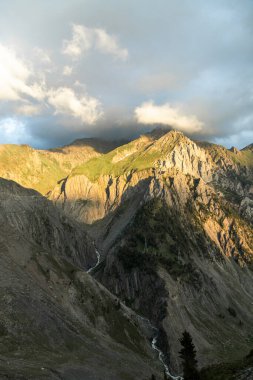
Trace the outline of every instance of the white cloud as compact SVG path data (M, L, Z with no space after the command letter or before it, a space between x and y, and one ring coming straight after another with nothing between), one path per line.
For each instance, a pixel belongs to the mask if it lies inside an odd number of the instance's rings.
M42 106L39 104L35 104L27 103L29 104L24 104L19 106L15 109L16 113L17 113L21 115L28 116L32 116L40 114L42 111Z
M90 29L83 26L74 24L72 27L72 39L70 40L64 40L63 43L63 53L72 57L73 58L79 57L83 52L87 51L91 48L93 36Z
M43 83L35 83L30 84L29 81L33 75L32 71L22 60L18 58L13 50L4 46L0 44L0 84L1 82L0 91L0 100L17 100L21 99L24 95L29 96L33 98L41 100L45 95L45 91Z
M100 102L95 98L88 96L77 96L72 89L65 87L61 87L54 90L50 90L48 94L48 103L54 107L56 114L66 114L82 120L82 122L89 124L93 124L103 115Z
M72 40L63 40L63 53L70 56L71 58L75 59L79 57L84 53L92 49L92 48L102 53L113 55L115 57L122 60L126 60L128 56L128 52L126 48L121 48L118 42L116 37L107 33L104 29L98 28L90 28L80 25L74 24L72 28Z
M2 100L13 101L16 114L27 116L31 116L39 114L53 107L56 114L62 114L71 116L75 118L79 118L83 123L92 124L96 122L103 114L101 104L96 98L85 95L77 95L73 89L66 87L48 88L46 81L42 80L38 83L32 80L34 77L33 69L26 64L21 59L17 57L14 51L0 44L0 98ZM13 119L4 119L7 120L2 127L8 135L8 128L13 128ZM64 68L65 75L70 75L72 71L72 67L66 66Z
M63 71L63 75L65 76L69 76L71 75L73 71L73 67L71 67L67 65L65 67L64 65Z
M40 82L42 83L35 83L29 86L27 86L25 94L39 101L41 101L45 98L47 94L47 90L45 82Z
M47 64L51 64L52 62L48 52L38 47L35 47L33 50L36 56L42 63Z
M101 29L94 29L95 39L96 46L97 50L101 51L101 52L110 54L122 60L126 60L128 56L128 52L127 49L123 49L119 47L117 40L114 36L109 35L105 30Z
M0 79L1 83L0 92L0 99L9 100L14 100L19 99L19 92L21 91L23 92L26 88L25 82L26 82L30 74L28 69L21 60L17 59L16 55L12 50L7 48L0 44Z
M161 124L170 126L174 128L182 131L191 133L200 131L204 125L195 115L184 115L181 110L177 107L173 107L168 103L161 105L156 105L151 101L144 103L140 106L135 109L135 117L138 123L147 124Z

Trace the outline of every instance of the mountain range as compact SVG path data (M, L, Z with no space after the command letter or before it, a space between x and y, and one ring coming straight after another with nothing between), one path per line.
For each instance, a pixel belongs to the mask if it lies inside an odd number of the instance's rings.
M200 369L237 361L249 354L253 346L253 144L241 150L235 148L227 149L219 145L191 140L179 131L157 129L131 141L106 141L98 139L80 139L67 146L49 150L37 150L25 145L0 145L0 203L1 211L0 250L1 270L0 379L123 379L150 379L152 374L162 380L163 363L168 373L178 375L183 371L178 353L180 347L179 340L184 330L189 331L194 341ZM157 351L162 353L163 361L159 361ZM239 378L242 368L237 369Z

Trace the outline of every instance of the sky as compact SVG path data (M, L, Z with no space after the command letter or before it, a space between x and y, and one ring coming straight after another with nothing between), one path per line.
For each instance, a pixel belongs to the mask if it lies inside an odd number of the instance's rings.
M174 128L193 138L241 148L253 142L253 0L247 0L72 0L0 0L0 143L29 144L38 148L48 148L66 144L77 138L94 136L104 138L129 138L159 126Z

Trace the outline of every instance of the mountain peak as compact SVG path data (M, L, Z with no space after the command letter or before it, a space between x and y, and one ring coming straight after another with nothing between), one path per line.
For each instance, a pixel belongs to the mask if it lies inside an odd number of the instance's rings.
M240 154L240 149L239 151L236 147L232 146L234 147L231 147L230 151L235 154Z
M248 145L241 150L243 151L247 151L245 150L253 151L253 143L252 143Z
M156 142L156 146L160 146L159 145L164 148L171 148L176 146L179 142L188 144L189 143L193 143L190 139L185 136L182 132L175 130L171 130L159 138Z
M183 132L173 129L169 131L165 134L162 136L164 137L176 140L178 139L182 139L182 138L186 140L191 141L188 137L185 136Z

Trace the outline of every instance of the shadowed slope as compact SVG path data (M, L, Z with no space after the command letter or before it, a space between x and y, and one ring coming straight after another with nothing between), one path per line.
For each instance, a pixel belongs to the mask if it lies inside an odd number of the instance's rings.
M0 179L0 270L1 274L0 287L0 378L23 379L94 379L105 378L114 380L131 378L138 380L140 372L144 378L157 371L149 344L138 326L138 322L134 314L118 302L116 298L94 280L84 269L96 263L95 248L79 224L62 215L51 203L34 191L25 189L13 182Z

